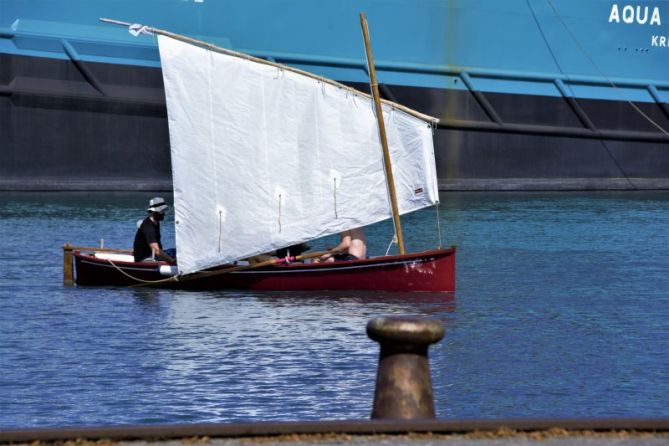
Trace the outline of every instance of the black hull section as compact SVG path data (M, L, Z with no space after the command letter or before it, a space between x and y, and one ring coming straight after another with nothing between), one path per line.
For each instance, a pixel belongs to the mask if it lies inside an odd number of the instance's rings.
M0 57L0 144L3 161L0 165L0 189L29 190L171 190L171 169L167 118L161 71L157 69L103 64L76 64L71 61L2 55Z
M564 98L381 85L383 96L442 119L435 135L435 149L441 190L506 190L669 189L669 138L625 102L580 99L570 102ZM169 138L161 73L159 69L4 55L0 56L0 146L2 153L0 168L0 190L171 190ZM637 107L663 128L669 128L669 112L666 104L637 103ZM368 85L353 84L364 91Z

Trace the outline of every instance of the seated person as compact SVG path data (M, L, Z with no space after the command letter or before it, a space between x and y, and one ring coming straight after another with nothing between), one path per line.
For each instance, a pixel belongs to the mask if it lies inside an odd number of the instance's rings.
M363 227L361 227L340 233L340 244L331 250L337 253L325 254L314 261L316 262L324 262L345 261L362 259L366 258L366 239Z
M134 243L134 257L136 262L161 260L172 264L176 264L176 259L167 253L162 249L160 229L160 222L164 219L167 206L163 198L156 197L150 200L147 211L149 214L140 224L136 233Z

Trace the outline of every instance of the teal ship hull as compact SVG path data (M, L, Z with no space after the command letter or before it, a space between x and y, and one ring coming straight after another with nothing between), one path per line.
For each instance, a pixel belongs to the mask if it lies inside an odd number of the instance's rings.
M171 190L169 139L161 72L155 36L132 37L125 29L98 21L104 17L161 28L319 74L369 91L358 13L367 13L382 96L441 119L435 131L435 149L441 190L669 189L669 2L665 0L616 1L612 0L370 0L358 1L292 0L280 2L268 0L95 0L0 0L0 190Z

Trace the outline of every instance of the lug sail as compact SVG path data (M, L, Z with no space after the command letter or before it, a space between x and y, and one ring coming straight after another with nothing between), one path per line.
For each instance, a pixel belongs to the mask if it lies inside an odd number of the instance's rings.
M186 274L294 244L377 222L391 217L380 142L372 103L368 97L341 86L287 69L205 49L159 34L158 39L167 102L174 186L174 200L179 271ZM438 203L438 193L431 123L384 103L384 112L400 213L407 213Z

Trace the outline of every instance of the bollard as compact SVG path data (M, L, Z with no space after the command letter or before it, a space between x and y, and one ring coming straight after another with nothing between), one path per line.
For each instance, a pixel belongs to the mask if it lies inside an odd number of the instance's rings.
M380 317L370 320L367 325L367 333L369 337L380 344L380 354L372 414L371 419L428 419L435 418L435 409L427 351L429 345L437 342L444 337L444 327L442 322L436 319L406 316Z

